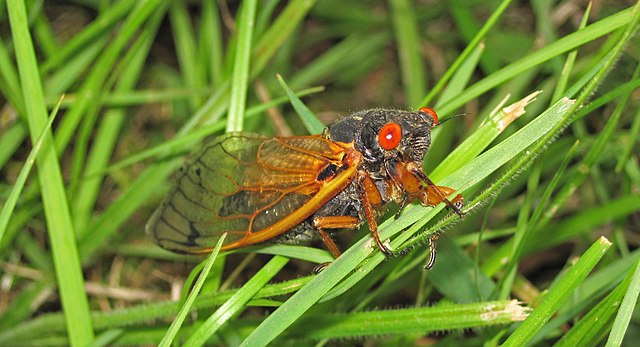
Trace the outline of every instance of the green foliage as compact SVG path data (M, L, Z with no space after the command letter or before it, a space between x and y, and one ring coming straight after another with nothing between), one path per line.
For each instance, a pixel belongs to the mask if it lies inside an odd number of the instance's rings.
M610 3L584 8L546 1L517 4L508 1L325 0L216 2L212 1L81 1L62 6L53 3L10 0L2 3L0 53L0 173L0 263L3 272L0 305L0 345L195 345L338 344L346 338L412 346L425 338L456 345L620 345L640 334L635 308L640 287L638 239L640 200L639 102L640 56L637 34L640 6L622 8ZM363 108L433 106L445 123L435 129L425 166L432 181L458 190L465 196L465 217L413 204L396 217L394 208L381 220L379 233L399 255L387 260L373 244L366 226L338 242L345 253L317 275L312 266L333 259L325 249L288 245L263 245L211 255L205 267L196 265L203 257L176 255L159 249L144 234L144 224L170 186L172 173L207 137L241 129L266 135L318 133L327 122ZM428 242L438 250L434 268L422 270L429 257ZM58 117L47 117L63 94Z

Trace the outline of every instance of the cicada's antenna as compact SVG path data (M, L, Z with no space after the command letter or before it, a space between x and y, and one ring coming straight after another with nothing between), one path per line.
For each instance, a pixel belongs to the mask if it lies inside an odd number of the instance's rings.
M438 122L438 123L433 127L438 126L455 118L464 117L462 116L467 116L470 114L468 113L459 113L461 114L457 114Z

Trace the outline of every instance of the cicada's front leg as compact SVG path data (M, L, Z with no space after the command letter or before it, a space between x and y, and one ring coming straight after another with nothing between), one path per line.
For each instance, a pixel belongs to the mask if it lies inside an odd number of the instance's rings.
M423 190L423 193L418 196L418 198L423 205L431 206L435 206L443 202L457 214L462 218L464 214L462 211L464 200L462 195L458 194L453 200L449 200L447 197L456 191L450 187L438 186L433 183L417 164L409 163L406 169L427 185Z

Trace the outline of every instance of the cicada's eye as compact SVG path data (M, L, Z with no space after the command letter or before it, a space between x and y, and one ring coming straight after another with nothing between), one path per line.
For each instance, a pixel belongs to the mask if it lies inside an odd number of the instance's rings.
M439 125L438 124L439 122L438 117L436 113L432 108L427 107L423 107L419 109L421 112L425 113L433 118L434 122L433 126Z
M379 132L378 137L378 141L381 147L387 150L391 150L396 148L399 144L402 138L402 129L400 125L392 122L387 124L383 126Z

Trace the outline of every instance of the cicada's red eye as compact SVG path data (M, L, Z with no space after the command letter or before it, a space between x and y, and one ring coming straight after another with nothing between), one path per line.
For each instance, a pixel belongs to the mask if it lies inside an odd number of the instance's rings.
M378 135L378 141L381 147L387 150L391 150L396 148L399 144L401 140L402 136L402 130L400 125L396 123L388 123L382 127Z
M427 107L423 107L419 109L421 110L420 111L427 114L433 118L434 120L434 126L436 126L439 122L438 117L436 113L432 108Z

